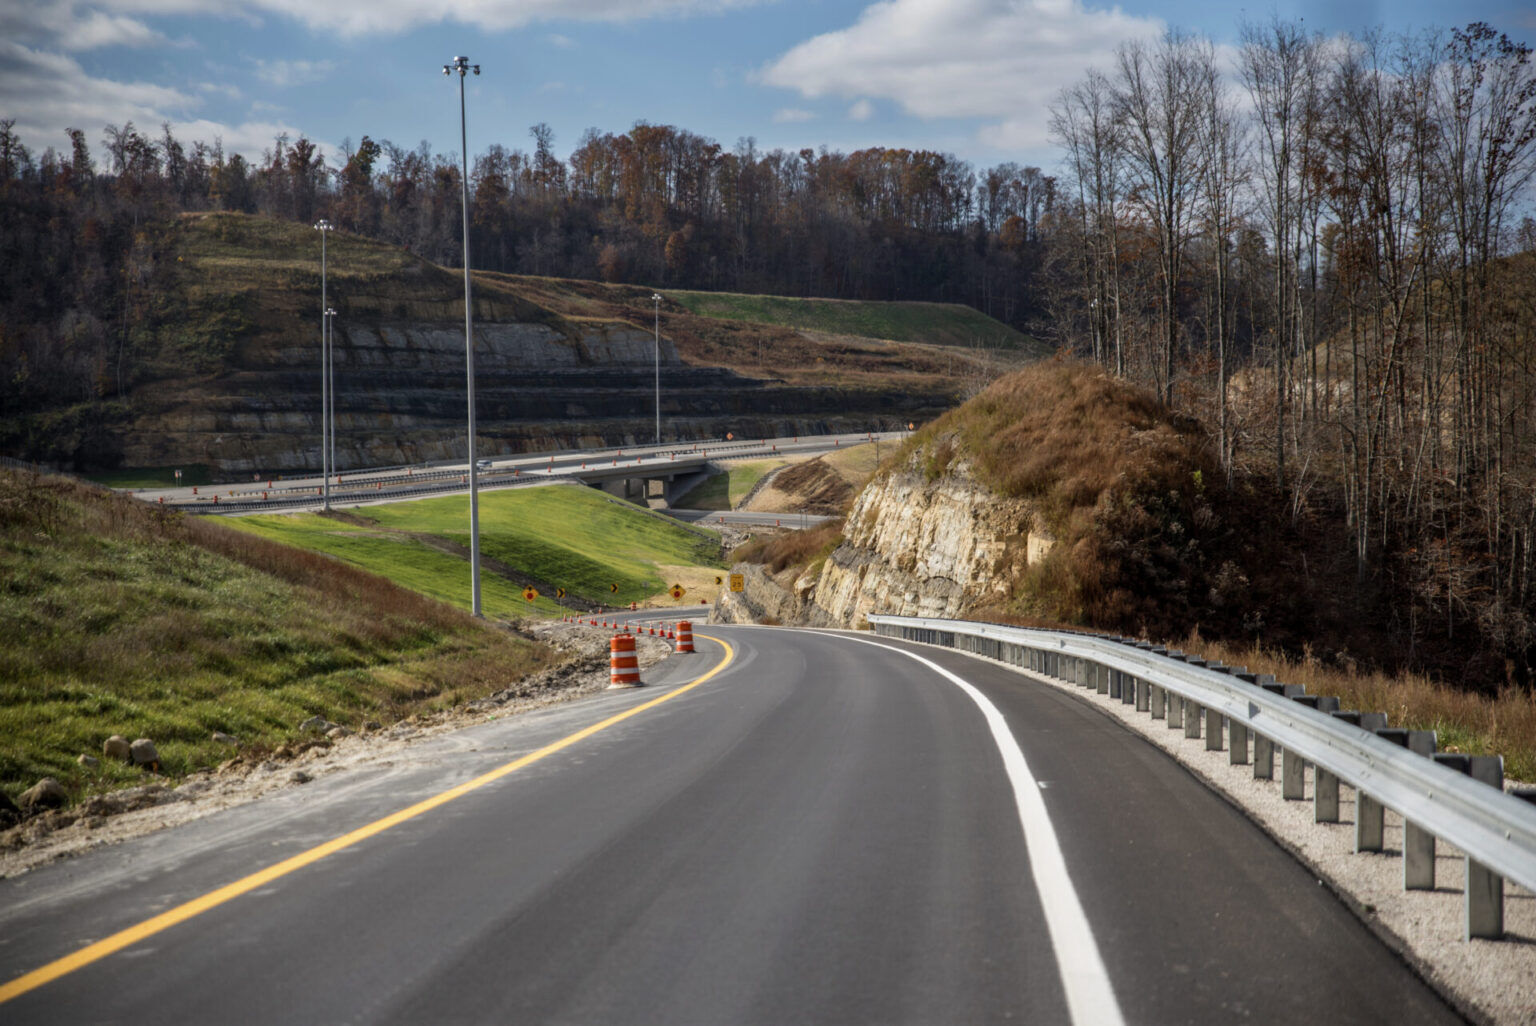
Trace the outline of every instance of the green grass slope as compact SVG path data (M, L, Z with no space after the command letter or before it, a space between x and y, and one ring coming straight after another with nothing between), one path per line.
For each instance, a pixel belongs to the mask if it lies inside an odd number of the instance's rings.
M245 745L274 747L295 736L298 722L315 714L354 726L368 719L388 722L415 712L486 695L553 661L553 654L381 577L232 529L219 520L172 516L128 498L63 479L0 470L0 747L0 787L13 796L45 774L58 778L77 795L144 779L144 773L104 761L97 771L76 764L78 754L100 754L102 741L113 733L155 740L166 773L175 776L228 757L230 750L210 740L214 730L236 735Z
M608 605L646 600L667 586L661 567L682 565L721 568L718 540L710 532L687 528L588 488L539 487L488 492L480 496L481 554L515 573L516 579L482 571L482 605L488 616L506 616L527 612L556 613L555 589L563 586L572 596ZM269 515L237 518L234 526L272 539L332 555L441 600L467 609L471 587L468 563L469 523L467 495L365 507L351 512L346 522L314 515ZM531 607L521 596L523 584L532 582L541 595Z

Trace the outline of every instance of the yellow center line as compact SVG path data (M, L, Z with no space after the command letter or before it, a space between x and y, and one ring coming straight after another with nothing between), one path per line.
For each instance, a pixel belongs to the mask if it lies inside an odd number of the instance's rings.
M723 646L724 658L709 671L689 683L635 707L601 721L459 785L217 889L89 945L0 986L0 1004L86 966L247 893L439 807L702 685L725 669L734 660L734 649L722 639L701 634L697 636Z

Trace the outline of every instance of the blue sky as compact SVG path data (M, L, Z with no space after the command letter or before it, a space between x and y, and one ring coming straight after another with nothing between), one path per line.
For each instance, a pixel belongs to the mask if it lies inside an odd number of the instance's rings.
M222 138L225 147L258 157L279 132L314 138L334 161L344 141L370 137L458 152L457 85L441 75L441 65L460 53L483 65L483 75L469 79L469 149L477 153L493 142L528 150L528 127L542 121L554 128L557 152L567 155L587 128L623 133L640 120L678 125L731 147L751 136L761 148L900 146L944 150L985 167L1008 159L1053 169L1057 158L1045 135L1045 107L1057 90L1106 60L1118 42L1174 26L1203 33L1219 44L1235 42L1239 19L1297 18L1327 33L1379 26L1397 32L1486 20L1515 39L1536 43L1536 11L1525 0L1399 0L1391 3L1285 0L1247 7L1207 0L1100 5L1067 0L514 0L246 0L0 0L0 111L34 150L65 146L64 128L82 127L99 154L103 126L130 121L153 134L167 120L183 140Z

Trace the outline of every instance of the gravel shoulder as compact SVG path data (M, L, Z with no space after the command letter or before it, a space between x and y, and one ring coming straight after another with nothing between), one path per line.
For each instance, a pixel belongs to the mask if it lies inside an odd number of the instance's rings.
M315 736L266 753L239 749L215 770L190 774L178 783L149 775L146 784L94 797L69 808L43 813L0 833L0 878L14 877L39 866L201 818L214 812L255 801L272 793L298 787L320 776L387 763L402 757L422 743L467 726L576 699L602 690L609 685L609 631L554 620L523 623L522 631L561 650L569 657L562 663L483 698L442 712L408 718L385 728L336 737ZM637 651L642 669L659 663L672 652L668 642L646 636L637 638Z

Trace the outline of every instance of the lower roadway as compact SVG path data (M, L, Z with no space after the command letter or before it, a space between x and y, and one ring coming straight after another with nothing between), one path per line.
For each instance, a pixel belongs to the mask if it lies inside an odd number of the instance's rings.
M0 883L0 1020L9 1024L102 1021L221 1022L857 1023L1086 1022L1454 1022L1460 1019L1297 861L1169 758L1071 695L953 652L829 633L696 624L697 654L675 656L648 672L648 685L486 723L422 744L393 766L338 772L276 796ZM444 803L432 798L500 767L502 773ZM371 832L329 849L316 846L372 823ZM408 816L379 819L427 800Z

